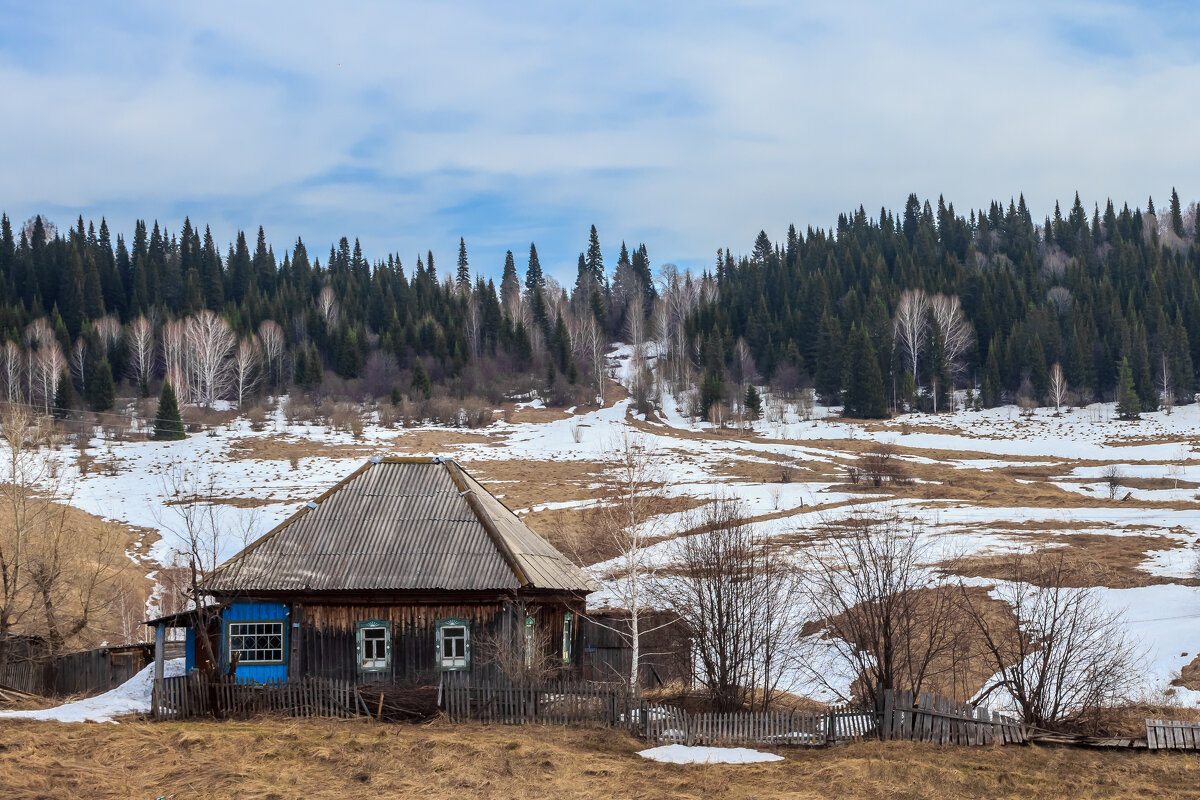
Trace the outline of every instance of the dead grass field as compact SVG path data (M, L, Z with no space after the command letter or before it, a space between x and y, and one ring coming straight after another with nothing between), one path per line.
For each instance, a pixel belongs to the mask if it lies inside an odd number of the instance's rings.
M6 798L173 798L268 800L375 797L503 799L532 798L676 798L687 799L972 798L1200 798L1200 759L1188 754L1096 751L1034 747L974 748L869 742L826 750L784 750L785 761L759 765L675 766L644 761L635 752L647 745L621 732L595 728L377 725L363 722L257 720L248 722L126 723L116 726L16 722L0 724L0 793Z

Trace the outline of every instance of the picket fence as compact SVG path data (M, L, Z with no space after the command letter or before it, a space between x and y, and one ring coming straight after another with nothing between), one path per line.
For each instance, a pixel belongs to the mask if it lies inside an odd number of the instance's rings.
M352 682L311 677L260 683L240 683L225 677L213 678L200 672L189 675L165 678L154 687L152 694L152 714L157 719L179 719L204 716L231 717L246 717L267 713L299 717L332 717L347 718L370 714L358 690Z
M690 714L680 709L643 705L641 733L650 741L694 746L703 745L817 746L854 741L873 735L876 730L875 714L869 710L840 707L824 711L796 711L784 710L761 712L702 713Z
M1168 720L1146 719L1147 739L1147 745L1150 750L1200 750L1200 722L1190 722L1174 720Z
M938 695L922 692L914 704L912 691L891 692L886 690L883 694L881 735L883 739L902 740L938 744L977 745L1025 743L1029 741L1029 729L1016 719Z
M639 700L625 689L606 684L580 684L560 683L538 686L510 684L498 682L445 682L440 687L440 706L452 722L472 721L505 724L563 724L594 723L617 727L628 727L635 718Z

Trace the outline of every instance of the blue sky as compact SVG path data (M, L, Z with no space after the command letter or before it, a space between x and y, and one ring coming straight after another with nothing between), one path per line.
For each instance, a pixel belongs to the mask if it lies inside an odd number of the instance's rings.
M443 270L453 265L459 235L466 238L473 269L496 276L508 248L522 261L531 240L560 280L570 280L591 223L597 225L610 265L621 242L646 242L653 264L707 265L719 246L747 252L760 228L780 239L788 225L830 227L844 209L900 207L909 192L952 200L960 211L1023 192L1038 218L1079 191L1085 201L1164 202L1175 185L1185 202L1200 198L1200 13L1187 3L742 3L375 3L35 4L0 1L0 104L0 206L17 221L42 212L65 228L80 213L128 233L139 216L178 230L186 214L225 241L262 223L278 254L300 236L321 259L338 236L357 236L373 258L397 251L408 265L431 248Z

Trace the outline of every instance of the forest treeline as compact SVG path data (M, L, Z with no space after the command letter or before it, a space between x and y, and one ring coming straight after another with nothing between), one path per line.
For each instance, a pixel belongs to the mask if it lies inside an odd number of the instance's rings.
M811 385L825 403L844 401L862 417L922 406L932 411L949 407L952 387L969 390L969 402L986 406L1012 401L1028 406L1119 399L1123 415L1194 399L1200 343L1200 237L1195 204L1184 210L1174 189L1168 207L1157 213L1151 198L1145 211L1094 206L1090 214L1077 196L1065 216L1057 204L1053 216L1036 226L1023 198L961 216L940 198L935 209L911 194L901 215L884 209L872 220L862 208L839 217L835 230L788 230L785 241L773 242L761 232L750 255L739 258L719 251L714 271L718 289L693 315L688 328L700 347L699 361L714 380L723 365L741 374L754 369L783 389Z
M810 395L853 416L875 417L917 408L940 412L964 401L985 407L1012 401L1028 407L1118 399L1123 416L1194 398L1200 342L1200 240L1195 203L1184 210L1174 189L1167 209L1085 208L1080 199L1035 225L1023 197L959 216L952 205L909 196L902 212L843 213L833 229L790 230L778 243L762 231L747 256L722 249L712 270L696 276L667 264L653 271L645 245L621 249L616 264L607 269L594 225L569 288L543 273L535 245L505 259L499 283L473 273L464 240L452 272L439 276L431 250L406 267L395 253L371 262L356 241L342 237L321 262L299 238L279 259L259 227L253 247L243 232L221 253L210 232L186 220L178 234L138 221L129 239L81 217L64 233L38 215L17 228L0 214L0 372L4 400L66 410L110 408L121 383L147 397L166 378L184 404L206 405L294 389L361 398L483 397L490 403L535 393L554 404L580 404L603 396L609 342L632 344L631 385L639 411L650 410L666 390L685 400L685 411L715 419L760 410L763 385L783 396Z

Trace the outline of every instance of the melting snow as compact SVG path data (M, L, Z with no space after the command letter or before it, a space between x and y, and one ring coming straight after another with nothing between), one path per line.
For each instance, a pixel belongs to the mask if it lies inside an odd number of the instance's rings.
M729 748L690 746L671 744L640 751L638 754L644 758L665 763L680 764L743 764L778 761L784 760L782 756L744 748Z
M67 722L116 722L115 717L133 714L148 713L151 709L154 665L150 664L122 685L103 694L47 709L23 711L0 711L0 718L7 718ZM184 674L184 658L167 660L164 665L164 677L174 677Z

